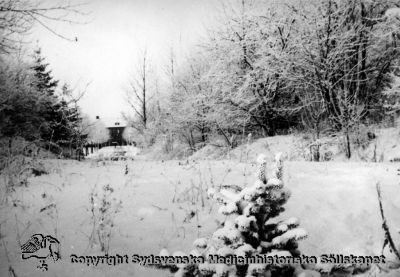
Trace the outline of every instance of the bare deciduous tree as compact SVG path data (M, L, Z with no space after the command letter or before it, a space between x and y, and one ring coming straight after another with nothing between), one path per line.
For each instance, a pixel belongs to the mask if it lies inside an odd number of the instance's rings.
M150 69L150 65L147 52L147 48L143 52L138 65L136 69L135 74L129 82L129 87L126 93L126 99L135 114L135 119L132 127L138 130L143 130L147 128L148 120L148 109L151 97L150 91L149 90L150 86L149 75Z
M69 24L74 23L84 23L79 20L73 19L71 15L76 15L83 16L88 14L81 10L82 4L47 4L43 1L25 0L0 0L0 53L10 53L18 49L18 45L22 41L24 36L30 31L35 24L40 25L48 31L61 38L71 41L77 41L77 38L70 38L54 30L51 25L51 22L64 22Z

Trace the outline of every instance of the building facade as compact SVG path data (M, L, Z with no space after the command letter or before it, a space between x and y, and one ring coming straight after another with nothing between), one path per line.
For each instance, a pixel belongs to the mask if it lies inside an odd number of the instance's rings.
M109 131L110 138L107 142L102 145L105 146L118 146L127 145L127 141L124 139L123 134L126 127L126 124L124 120L120 118L106 118L106 117L101 119L104 123L106 127ZM100 120L100 116L96 116L96 120Z

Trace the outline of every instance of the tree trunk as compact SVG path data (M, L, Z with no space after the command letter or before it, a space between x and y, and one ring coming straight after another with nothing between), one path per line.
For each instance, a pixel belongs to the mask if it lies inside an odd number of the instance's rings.
M351 146L350 141L349 130L346 130L345 139L346 155L346 156L349 160L351 157Z

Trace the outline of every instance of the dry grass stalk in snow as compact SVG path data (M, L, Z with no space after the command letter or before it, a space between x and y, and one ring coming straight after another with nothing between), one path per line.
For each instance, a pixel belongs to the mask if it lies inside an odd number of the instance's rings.
M114 220L116 215L120 210L122 203L123 202L119 201L113 196L114 190L108 183L107 185L103 186L101 192L96 191L97 186L95 186L93 190L90 194L90 209L92 216L92 232L90 236L90 247L98 243L100 246L100 250L105 253L108 253L110 246L112 231L115 225Z

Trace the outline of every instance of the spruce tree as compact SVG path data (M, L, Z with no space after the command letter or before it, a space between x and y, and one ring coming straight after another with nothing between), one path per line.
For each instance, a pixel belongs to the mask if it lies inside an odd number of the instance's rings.
M58 85L58 80L55 80L52 76L52 71L48 69L49 64L45 62L45 58L43 58L40 47L34 51L33 57L34 61L33 67L31 67L34 72L34 77L35 77L33 85L41 96L44 108L41 112L45 122L41 127L41 139L48 145L49 149L55 151L58 147L58 143L68 140L69 136L68 127L63 114L66 103L62 102L56 92Z
M45 58L42 57L41 48L37 48L34 52L33 59L34 57L34 63L32 67L34 71L34 75L36 78L36 82L35 84L39 91L46 93L47 96L53 96L55 95L55 91L58 85L58 80L54 80L52 76L51 75L52 72L46 68L50 65L47 63L45 63Z
M209 196L221 203L220 212L228 217L223 224L210 238L198 238L194 243L194 248L189 255L205 257L206 262L197 264L163 265L162 268L169 268L176 276L227 277L239 277L262 276L278 277L289 276L320 276L318 272L311 270L303 270L300 265L286 264L253 263L243 264L221 264L207 262L209 255L217 255L226 257L234 255L243 257L264 254L270 257L300 257L297 241L307 237L307 233L304 229L300 228L298 219L292 218L286 220L272 222L271 219L275 218L284 210L283 206L290 196L290 191L283 186L283 166L281 157L279 153L275 159L275 167L270 179L266 175L266 158L262 154L258 159L258 165L257 179L253 186L243 188L240 192L236 193L226 189L218 190L212 188L208 190ZM168 250L163 249L159 256L169 256ZM181 252L174 252L174 256L185 255Z
M62 87L62 95L59 106L59 113L61 113L62 117L60 122L60 126L63 126L60 143L70 142L74 138L76 128L78 128L80 117L78 109L74 106L72 102L74 102L70 99L72 93L70 87L65 83Z
M77 149L81 149L84 143L87 136L86 130L81 130L81 126L82 118L81 114L78 108L76 99L72 96L72 92L67 83L62 86L62 95L60 103L60 111L62 114L61 126L63 126L64 130L63 136L59 142L59 144L67 145L71 148Z

